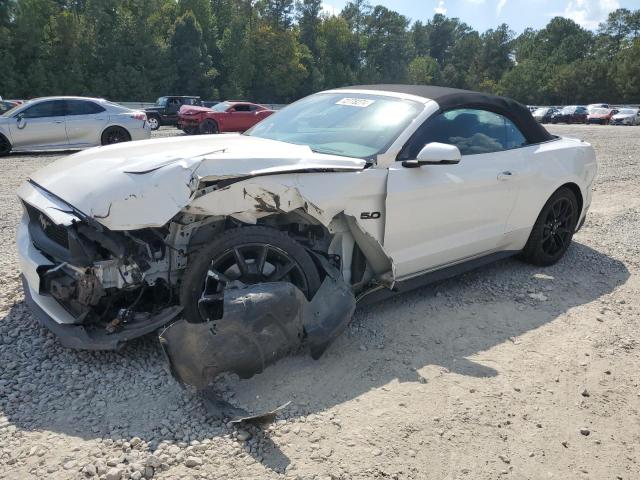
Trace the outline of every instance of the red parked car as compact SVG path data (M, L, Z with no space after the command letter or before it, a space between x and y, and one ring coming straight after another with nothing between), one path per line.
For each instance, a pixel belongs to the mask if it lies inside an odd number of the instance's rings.
M181 106L178 116L178 127L188 134L211 134L227 132L243 132L273 113L274 111L262 105L247 102L227 101L215 105L211 108L187 105Z
M586 124L599 124L608 125L610 122L613 115L617 114L618 110L614 109L604 108L593 108L587 117Z

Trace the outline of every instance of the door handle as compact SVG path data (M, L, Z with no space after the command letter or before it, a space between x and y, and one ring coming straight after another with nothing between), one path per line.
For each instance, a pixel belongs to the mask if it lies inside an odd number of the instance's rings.
M509 180L513 175L511 171L505 171L501 172L497 175L497 179L503 181Z
M59 121L54 121L54 123L59 124L65 122L62 120L57 120Z

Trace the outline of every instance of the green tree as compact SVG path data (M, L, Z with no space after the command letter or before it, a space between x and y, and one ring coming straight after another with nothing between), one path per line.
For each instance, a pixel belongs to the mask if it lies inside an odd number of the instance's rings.
M212 66L211 60L204 47L202 39L202 31L193 13L189 11L176 20L174 29L170 44L172 60L176 68L176 79L174 85L174 91L183 94L197 94L207 98L216 94L213 80L218 74Z
M615 63L615 81L620 93L620 100L625 103L640 103L640 37L636 37L633 41L630 47L623 50L617 55Z
M414 58L409 65L408 70L408 75L410 83L415 84L432 84L437 80L439 72L439 67L437 61L430 57L424 56L420 56Z
M407 29L409 22L407 18L382 6L376 6L367 17L364 32L366 36L366 47L364 57L365 69L361 78L364 82L405 82L407 78L407 68L410 56L410 44Z
M319 56L318 64L324 80L323 88L330 88L348 85L356 82L357 72L359 68L358 55L359 48L356 37L346 20L340 16L333 16L323 20L318 38Z

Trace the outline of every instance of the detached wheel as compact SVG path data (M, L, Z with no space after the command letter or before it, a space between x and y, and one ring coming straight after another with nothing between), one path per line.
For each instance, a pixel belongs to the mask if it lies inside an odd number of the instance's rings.
M131 140L129 133L124 129L120 127L109 127L103 132L102 137L102 145L108 145L126 142Z
M554 193L544 206L534 225L527 243L521 255L523 260L534 265L547 266L555 264L565 253L569 246L576 228L579 215L578 204L575 194L568 188L562 187Z
M158 117L156 116L150 116L146 119L150 127L150 129L154 131L159 129L160 125L160 121Z
M198 131L196 127L186 127L182 130L188 135L195 135L199 132Z
M180 302L183 307L186 320L195 323L206 321L215 316L208 313L216 309L215 304L222 300L225 283L217 280L209 274L210 270L222 275L230 282L237 281L247 284L278 282L290 282L298 288L310 299L319 288L321 283L318 271L312 259L303 246L284 233L270 228L258 226L251 226L226 231L191 258L182 280L180 295Z
M9 154L11 152L12 146L8 139L3 135L0 134L0 156L5 156Z
M199 128L201 134L215 134L219 133L218 125L215 121L208 119L201 123L201 124Z

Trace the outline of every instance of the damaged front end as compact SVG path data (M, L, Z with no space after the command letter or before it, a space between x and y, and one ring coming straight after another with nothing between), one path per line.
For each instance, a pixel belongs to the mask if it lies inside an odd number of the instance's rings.
M219 374L227 372L236 374L243 379L260 373L269 365L304 345L308 346L314 359L319 358L330 342L340 334L351 320L356 304L352 291L342 280L338 271L327 262L322 261L326 274L320 288L309 302L299 289L290 283L280 282L245 285L235 284L224 289L219 318L199 323L191 323L184 319L178 320L166 328L160 335L160 342L167 357L172 375L180 382L203 389L212 383Z
M23 274L23 283L26 300L37 319L58 336L62 344L68 347L95 350L117 349L129 340L155 331L177 317L182 309L178 304L175 286L170 278L172 264L176 264L178 254L173 252L167 242L173 235L168 229L148 229L126 232L112 232L94 220L67 206L57 205L41 191L38 208L23 200L25 213L17 237Z

